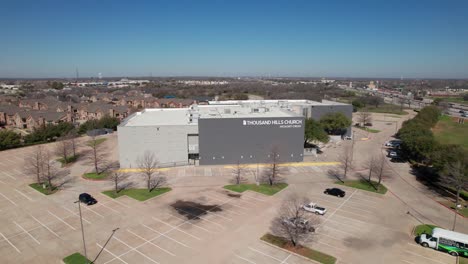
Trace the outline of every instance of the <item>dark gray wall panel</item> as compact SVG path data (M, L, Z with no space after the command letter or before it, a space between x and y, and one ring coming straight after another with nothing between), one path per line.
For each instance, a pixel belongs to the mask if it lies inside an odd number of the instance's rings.
M281 162L299 162L303 160L304 122L304 117L286 117L282 118L242 118L204 119L199 119L199 137L200 165L207 165L226 164L267 162L271 159L268 156L275 147L278 151Z

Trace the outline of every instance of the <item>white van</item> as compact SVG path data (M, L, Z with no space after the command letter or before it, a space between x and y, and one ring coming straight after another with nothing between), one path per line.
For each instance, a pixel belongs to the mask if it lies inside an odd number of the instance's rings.
M431 235L429 234L422 234L418 239L418 243L424 247L428 247L448 253L453 256L463 256L468 257L468 235L452 231L447 230L440 228L434 228Z

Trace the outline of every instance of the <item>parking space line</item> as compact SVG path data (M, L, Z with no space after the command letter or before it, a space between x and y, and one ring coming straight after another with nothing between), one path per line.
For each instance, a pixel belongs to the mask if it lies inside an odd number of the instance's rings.
M289 259L292 255L293 254L289 254L280 264L287 263L287 261L286 263L287 259Z
M9 244L19 253L21 253L21 251L7 239L3 234L3 233L0 232L0 234L4 239Z
M432 261L438 263L445 264L445 262L442 262L437 260L431 259L433 258L426 257L422 255L406 250L405 252L411 254L412 254L419 257Z
M212 215L223 218L229 221L234 221L230 218L226 217L219 214L212 213L211 215ZM190 207L198 209L204 211L208 213L208 211L204 209L194 206L190 206Z
M197 215L184 210L179 208L178 210L179 210L185 213L193 216L204 220L208 222L218 226L223 229L227 229L225 227L220 224L215 222L208 219L205 218L207 217L202 217L201 214ZM205 211L208 212L210 211Z
M19 227L22 231L28 235L38 244L39 244L41 243L26 230L20 225L14 221L12 222Z
M117 256L107 249L102 247L100 244L96 243L96 245L113 256L114 258L110 261L114 261L112 260L117 259L121 261L126 264L129 264L123 260L118 256ZM107 261L106 263L108 263Z
M352 205L347 204L346 206L353 210L359 210L363 212L370 213L374 213L371 211L367 210L356 207Z
M119 212L112 208L106 205L106 203L101 203L97 205L103 206L113 211L118 214Z
M358 213L351 211L349 211L345 209L341 208L340 211L347 213L348 213L362 217L366 218L367 220L368 218L368 216L364 215L367 213Z
M242 196L245 196L249 198L263 202L267 202L267 201L266 199L262 199L255 197L252 195L247 195L247 193L243 193L245 194L242 194Z
M193 226L205 231L209 233L210 233L214 234L215 232L208 230L193 223L189 222L189 220L185 220L171 214L167 214L169 215L180 220L185 221L180 225L184 224L188 224L193 225Z
M157 245L151 241L148 240L129 230L126 231L128 232L135 236L152 245L156 247L170 255L175 256L176 256L175 254Z
M179 231L189 236L191 236L191 237L200 241L202 239L189 233L183 230L182 230L179 228L160 220L154 217L151 218L166 225L172 228L174 228ZM144 224L142 224L142 225L151 230L153 230L152 228Z
M41 222L36 218L34 216L30 215L31 217L45 228L53 234L58 238L61 239L60 236L53 231L48 227Z
M120 255L119 256L119 257L124 255L127 254L133 250L138 250L136 249L143 246L148 243L146 242L145 242L134 248L130 248L132 249ZM190 220L186 220L176 226L177 227L178 227L187 223L189 223ZM160 235L157 236L149 240L150 241L152 241L162 236ZM169 230L164 232L163 234L166 234L175 229L173 228L172 228ZM105 264L110 262L114 260L112 259L104 263ZM217 206L217 207L221 206L225 203L223 203Z
M237 207L240 209L245 210L243 211L248 211L248 209L238 205L231 203L230 205ZM209 197L214 200L221 201L219 202L224 202L224 201L218 198L213 198L213 196L206 194L204 194L204 195Z
M364 203L360 202L358 202L350 200L349 202L348 200L348 203L357 204L360 206L367 207L374 209L378 209L376 206L372 205L368 205Z
M165 237L170 240L175 242L185 247L190 248L192 248L183 243L178 241L179 240L173 239L173 238L162 233L158 231L143 224L145 227L153 231L154 232L159 234Z
M260 254L271 258L281 263L282 261L282 260L268 254L263 252L251 247L248 247L250 250L256 252Z
M356 192L358 190L355 190L341 205L337 208L335 210L330 216L329 214L329 218L328 216L321 225L325 224L328 220L329 219L345 204Z
M360 200L364 202L367 202L373 204L378 204L377 202L369 200L359 195L355 196L354 195L354 199ZM371 197L370 195L369 197Z
M102 196L107 197L105 198L109 201L107 202L115 202L127 208L129 208L131 207L123 203L116 200L117 198L116 199L112 199L108 197L108 196L101 193L98 193Z
M77 230L72 226L56 215L49 211L48 212L48 213L63 223L69 227L73 230Z
M401 260L404 262L409 264L413 264L415 263L405 260Z
M325 245L329 247L331 247L335 249L342 250L340 251L345 251L345 249L343 249L343 248L332 245L329 244L321 241L315 241L315 242Z
M256 264L256 263L239 255L237 254L235 254L236 257L247 262L252 264Z
M0 195L6 199L13 204L13 205L18 206L17 204L3 194L1 192Z
M79 218L80 217L79 214L72 211L64 206L62 206L62 207L71 213ZM89 224L91 224L91 222L86 219L82 216L81 218L86 222Z
M355 236L357 235L344 231L343 231L339 229L328 226L326 226L323 228L327 228L343 233L351 236Z
M0 180L0 183L5 184L6 184L4 181Z
M350 244L350 242L337 237L328 235L324 233L320 232L321 233L315 233L320 236L325 236L335 240L337 240L346 244Z
M88 210L101 217L102 218L106 218L104 216L96 212L90 208L89 208L86 206L82 206L82 208L84 208Z
M3 174L9 177L14 180L16 180L16 178L10 174L6 172L3 172Z
M353 229L361 231L362 229L362 227L358 227L350 225L347 224L346 227L349 228L355 228ZM328 221L333 222L334 222L338 224L339 226L344 225L344 224L338 221L331 219Z
M33 201L33 199L32 199L23 193L16 189L15 190L15 191L24 197L31 201Z
M149 260L155 263L159 264L160 263L156 261L151 258L140 251L135 247L132 247L123 241L114 236L114 240L115 238L116 240L130 248L130 249L135 251ZM143 243L145 244L148 242Z

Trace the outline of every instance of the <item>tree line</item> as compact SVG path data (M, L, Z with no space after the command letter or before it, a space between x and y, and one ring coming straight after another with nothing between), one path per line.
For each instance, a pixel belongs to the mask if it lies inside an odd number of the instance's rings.
M0 131L0 150L4 150L14 148L57 141L58 139L69 138L75 138L82 134L86 133L88 131L93 129L106 128L116 130L116 128L120 122L118 119L109 116L105 116L98 120L91 120L84 123L78 127L75 127L72 123L66 122L60 123L56 125L48 124L35 129L29 134L24 136L11 130L4 130Z

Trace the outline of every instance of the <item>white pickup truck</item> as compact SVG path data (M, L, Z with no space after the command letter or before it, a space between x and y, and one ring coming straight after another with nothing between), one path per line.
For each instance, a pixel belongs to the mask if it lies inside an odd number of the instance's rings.
M302 210L303 209L309 212L321 215L323 215L325 214L327 210L325 208L321 207L314 203L310 203L302 206Z

